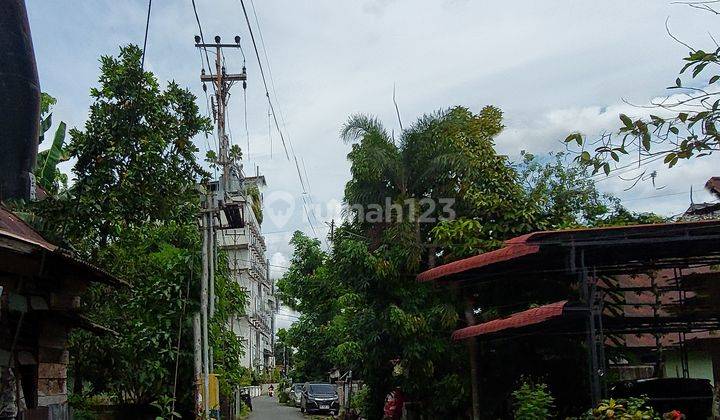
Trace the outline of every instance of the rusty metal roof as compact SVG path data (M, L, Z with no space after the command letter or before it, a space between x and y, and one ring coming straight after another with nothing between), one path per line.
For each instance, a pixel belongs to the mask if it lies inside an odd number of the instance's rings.
M417 277L417 281L429 281L444 277L453 274L460 273L469 269L479 268L485 266L496 263L510 260L538 252L541 247L534 245L527 245L523 243L517 243L500 249L439 266L421 273Z
M569 301L565 300L533 308L513 314L506 318L498 319L456 330L452 335L453 340L460 340L472 337L494 334L511 330L517 330L524 327L535 326L553 319L562 317Z
M598 267L605 265L640 264L642 260L686 257L691 258L701 254L707 255L720 253L720 247L716 246L720 237L720 220L704 221L572 229L535 232L507 240L503 248L439 266L421 273L417 277L418 281L440 280L445 281L465 280L489 272L515 277L519 272L530 273L545 270L560 270L567 264L568 258L567 252L561 249L585 247L594 249L592 253L588 255Z
M25 242L29 244L38 246L49 251L55 251L58 247L45 240L42 236L26 223L12 212L0 205L0 236L5 236Z
M0 239L2 237L28 245L34 249L41 252L49 252L53 258L55 258L62 262L65 266L86 274L89 280L115 285L130 286L127 282L119 279L99 268L74 256L71 252L63 249L49 242L30 226L20 218L4 206L0 205ZM4 244L0 242L0 247L12 247L8 244Z

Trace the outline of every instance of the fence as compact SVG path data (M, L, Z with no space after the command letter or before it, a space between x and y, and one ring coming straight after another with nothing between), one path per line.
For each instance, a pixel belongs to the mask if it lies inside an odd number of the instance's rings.
M349 408L349 404L348 397L352 398L351 395L355 395L363 386L362 381L352 381L352 384L346 381L336 381L337 391L339 399L339 403L341 407Z
M249 393L252 398L257 397L261 395L263 391L261 386L250 386L246 387L242 387L241 390L245 390Z

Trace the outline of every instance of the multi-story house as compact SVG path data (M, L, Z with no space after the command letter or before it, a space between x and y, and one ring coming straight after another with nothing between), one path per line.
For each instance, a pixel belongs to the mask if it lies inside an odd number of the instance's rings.
M229 320L235 334L244 341L245 353L240 363L245 367L261 372L274 367L274 327L277 304L274 291L274 283L270 278L264 238L261 233L262 215L262 195L259 190L266 185L264 176L244 177L242 183L232 183L225 205L237 206L243 222L241 227L231 229L221 228L217 230L217 240L218 248L227 251L231 274L247 293L248 299L243 316L235 316Z

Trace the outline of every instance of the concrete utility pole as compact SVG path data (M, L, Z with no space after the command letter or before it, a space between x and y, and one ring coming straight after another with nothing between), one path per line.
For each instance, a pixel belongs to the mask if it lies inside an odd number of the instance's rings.
M232 164L229 154L229 139L225 132L226 118L226 109L229 90L235 82L242 81L245 88L247 76L244 66L242 73L236 74L227 73L222 60L222 48L241 48L239 36L235 36L235 44L222 44L220 36L215 36L215 44L207 44L201 43L200 36L195 38L196 43L195 46L199 48L215 48L216 52L215 67L215 74L205 74L203 70L200 81L212 83L215 88L215 111L219 142L218 162L222 168L222 177L220 181L220 196L223 200L229 184L231 163Z
M203 376L202 380L203 384L203 417L209 418L209 407L208 403L209 397L209 376L210 372L209 359L208 313L208 293L210 253L210 236L209 232L211 224L212 216L207 208L202 212L202 230L203 234L202 245L202 259L201 296L202 339L202 350ZM211 205L211 199L208 193L206 196L207 207Z
M202 49L215 48L216 54L214 75L211 68L208 75L203 68L200 78L205 88L205 83L212 83L215 93L213 99L213 113L217 127L219 141L218 162L222 169L222 176L217 182L217 190L213 191L209 187L205 193L201 221L201 229L203 233L203 247L202 252L203 268L201 286L201 338L200 343L202 350L195 349L196 359L198 354L202 354L202 389L204 393L202 412L197 414L209 419L210 413L208 404L209 396L209 379L214 370L213 363L213 355L209 345L208 323L215 315L215 291L216 233L215 219L221 220L219 211L224 208L230 185L231 168L233 164L230 154L230 148L229 139L225 131L226 119L226 108L230 89L235 82L242 81L245 89L247 77L245 66L240 74L228 74L223 63L222 48L240 48L240 36L235 36L235 44L222 44L219 36L215 36L215 44L202 44L200 36L195 36L195 46ZM228 220L228 224L232 225L234 221ZM196 365L196 374L198 370Z
M194 378L196 382L199 379L203 373L202 352L202 329L201 314L197 312L193 317L193 336L194 358ZM197 386L194 404L197 412L199 414L201 410L200 406L198 404L198 398L200 395L200 388Z

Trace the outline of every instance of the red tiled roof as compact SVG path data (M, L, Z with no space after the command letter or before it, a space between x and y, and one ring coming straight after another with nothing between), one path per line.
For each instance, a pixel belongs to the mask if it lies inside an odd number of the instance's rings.
M58 247L48 242L37 232L12 212L1 206L0 207L0 236L5 236L38 246L50 251L55 251Z
M512 315L506 318L493 320L488 322L467 327L454 331L452 335L453 340L460 340L472 337L484 335L506 330L519 328L542 323L551 319L561 317L564 309L568 301L562 301L526 310Z
M453 274L459 273L470 269L477 268L531 254L537 253L540 248L536 245L515 244L493 251L485 253L439 266L421 273L417 277L417 281L430 281Z

